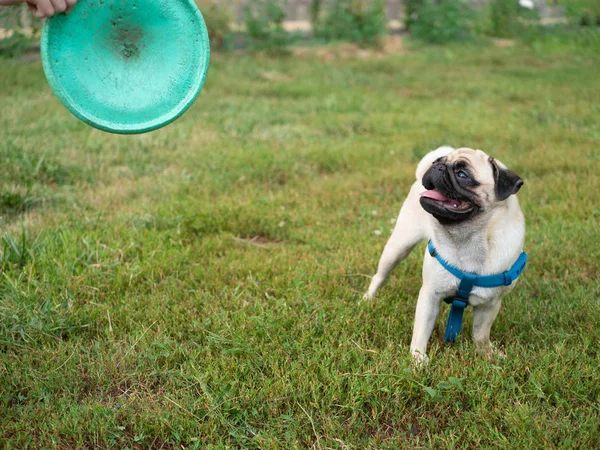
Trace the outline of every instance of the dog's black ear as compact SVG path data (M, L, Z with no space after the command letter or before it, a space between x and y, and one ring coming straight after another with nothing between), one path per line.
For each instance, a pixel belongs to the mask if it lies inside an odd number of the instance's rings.
M496 196L499 201L502 201L506 199L511 195L516 194L524 183L524 181L515 173L509 170L500 167L494 159L490 157L489 160L492 166L494 175Z

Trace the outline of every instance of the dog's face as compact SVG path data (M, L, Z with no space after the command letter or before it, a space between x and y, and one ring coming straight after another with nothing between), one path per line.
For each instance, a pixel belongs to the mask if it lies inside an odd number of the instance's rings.
M435 161L422 178L422 184L427 190L421 194L420 202L422 207L442 224L452 224L466 221L484 213L517 192L523 184L523 179L480 150L462 148L454 151L448 155Z

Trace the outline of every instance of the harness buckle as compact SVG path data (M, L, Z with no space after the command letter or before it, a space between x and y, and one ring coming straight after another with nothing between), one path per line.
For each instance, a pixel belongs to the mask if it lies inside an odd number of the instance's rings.
M449 305L454 306L460 309L465 309L469 304L468 300L462 299L458 297L450 297L445 299L444 298L444 302Z
M458 291L458 295L457 297L468 304L468 300L472 290L475 285L478 276L471 274L467 273L463 273L462 277L459 284Z
M462 321L465 308L469 305L468 300L454 297L444 300L448 303L451 303L444 339L445 342L454 342L461 331L462 325Z
M513 279L510 273L508 272L504 272L504 284L505 286L509 286L513 281Z

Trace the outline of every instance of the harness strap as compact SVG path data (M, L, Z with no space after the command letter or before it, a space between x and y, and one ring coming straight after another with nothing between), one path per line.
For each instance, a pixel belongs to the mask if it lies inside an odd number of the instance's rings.
M472 273L464 272L450 264L438 254L433 245L431 240L428 244L428 249L431 256L437 259L444 268L460 280L456 297L448 298L443 301L451 305L444 338L445 342L454 342L462 329L462 322L465 308L469 305L469 298L472 291L475 286L480 287L490 288L502 286L508 286L520 276L526 265L527 259L527 255L524 251L509 270L497 275L482 276Z
M445 269L461 280L464 275L469 275L475 277L474 286L489 288L503 286L507 286L511 284L521 275L525 268L527 260L527 254L523 251L517 260L509 270L500 274L483 276L473 273L465 272L455 267L450 264L438 254L431 240L428 244L428 249L431 256L436 258Z
M468 302L465 302L459 299L453 299L451 305L449 314L446 326L446 330L444 338L444 342L454 342L461 331L464 311L468 305Z

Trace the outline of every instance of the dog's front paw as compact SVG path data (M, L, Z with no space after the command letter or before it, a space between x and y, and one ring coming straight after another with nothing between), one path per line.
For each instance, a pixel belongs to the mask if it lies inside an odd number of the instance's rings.
M497 348L496 347L493 343L487 353L487 357L490 359L506 359L506 354L501 350Z
M370 292L366 292L362 297L362 301L371 301L373 300L375 296L374 294Z
M490 360L497 359L506 359L506 354L489 341L484 342L476 343L476 348L478 353L486 358Z
M418 350L411 350L411 353L415 367L420 368L427 366L429 363L429 358L425 353L421 352Z

